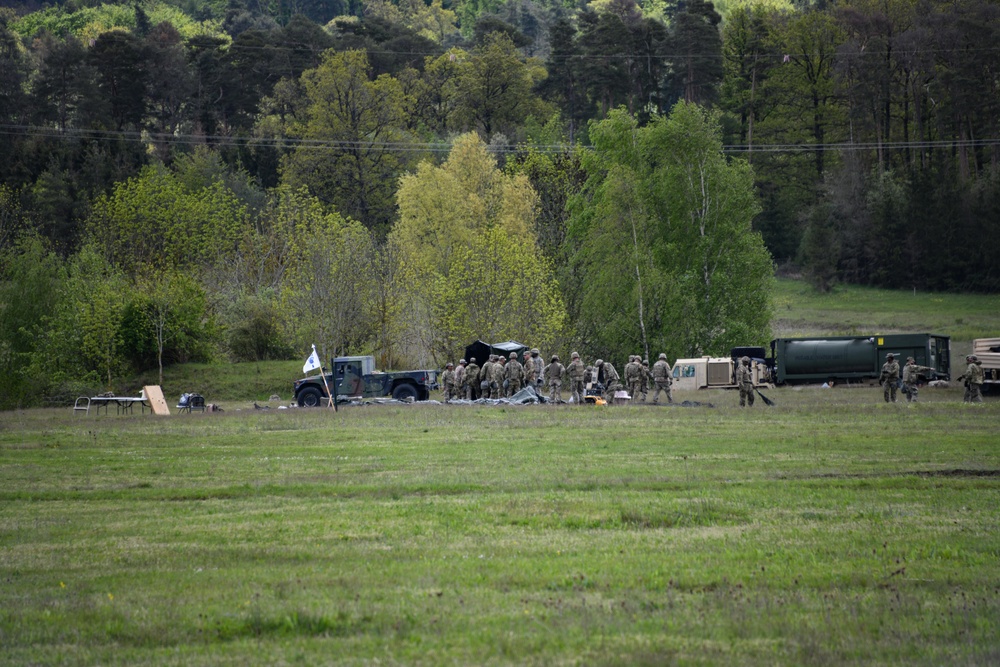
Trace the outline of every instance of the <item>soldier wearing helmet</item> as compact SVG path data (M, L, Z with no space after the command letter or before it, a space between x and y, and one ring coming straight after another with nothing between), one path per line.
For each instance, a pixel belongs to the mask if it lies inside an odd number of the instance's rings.
M535 366L531 358L531 354L529 350L525 350L523 354L524 384L525 387L529 387L536 388L537 375Z
M672 380L671 370L665 353L660 353L657 362L653 363L652 373L653 381L655 386L653 404L658 404L659 396L661 390L665 392L668 403L672 403L672 396L671 392Z
M506 365L505 369L506 391L506 396L509 397L521 390L524 378L524 369L521 363L517 359L517 352L511 352L509 356L509 361Z
M629 361L623 369L626 387L632 401L637 401L638 396L641 392L641 368L640 357L633 355L629 355Z
M570 382L571 402L578 404L583 404L585 399L585 385L584 381L585 373L585 367L578 353L574 351L571 354L571 362L566 368L566 373Z
M755 398L754 394L753 377L750 364L751 360L748 356L742 356L735 370L735 381L739 389L740 399L740 407L753 407Z
M932 373L933 369L929 367L917 365L914 357L910 356L907 359L905 364L902 369L902 391L907 398L907 402L913 402L917 401L919 386L920 374Z
M970 403L983 403L981 390L984 379L984 372L976 355L970 355L965 358L968 363L966 371L956 379L964 381L965 391L963 401Z
M446 364L446 369L443 373L441 379L441 384L443 392L443 398L446 403L454 397L456 388L456 374L454 369L454 365L451 361Z
M561 389L563 377L565 373L565 368L559 361L558 355L552 355L550 363L545 366L543 373L545 380L550 388L550 401L556 403L562 402L561 395Z
M532 348L531 353L531 362L535 368L536 388L540 390L543 383L544 369L545 364L538 348Z
M480 367L477 365L475 357L470 357L463 379L465 384L462 388L462 395L468 400L475 400L479 397L480 389L479 383Z
M881 370L879 381L882 385L885 402L896 402L896 396L899 382L900 372L900 368L899 363L895 361L894 354L890 352L886 354L886 361Z
M620 378L612 363L599 359L595 363L597 374L597 381L604 386L605 396L609 398L613 398L615 392L621 389Z

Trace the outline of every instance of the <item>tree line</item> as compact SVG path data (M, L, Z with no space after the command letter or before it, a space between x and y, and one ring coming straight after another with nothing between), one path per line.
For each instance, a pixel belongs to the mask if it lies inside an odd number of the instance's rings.
M205 3L194 13L160 1L126 5L73 3L33 12L0 10L0 152L0 240L1 289L0 362L12 396L45 377L52 394L83 378L108 384L127 371L221 354L237 359L285 358L312 341L329 353L374 351L383 365L447 358L472 337L519 337L536 344L579 344L605 356L661 351L689 354L767 339L770 258L828 290L837 280L898 287L993 291L1000 287L996 109L999 16L992 2L854 1L816 5L733 4L721 15L712 3L617 0L577 7L539 2L382 2L244 4Z

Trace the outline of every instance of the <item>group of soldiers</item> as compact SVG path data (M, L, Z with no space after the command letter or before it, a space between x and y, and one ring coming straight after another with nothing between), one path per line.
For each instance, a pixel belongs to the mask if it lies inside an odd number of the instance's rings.
M885 402L896 402L897 392L901 372L902 374L902 390L908 402L917 402L920 376L934 371L931 367L917 365L913 356L908 357L902 370L893 353L887 353L886 361L881 370L879 381L883 388L883 394ZM969 355L965 358L968 365L967 371L956 379L964 382L965 389L964 402L982 402L981 388L984 381L984 372L976 355Z
M623 389L622 380L612 363L597 358L593 366L586 366L577 352L571 352L569 366L564 366L554 354L546 365L538 349L534 348L523 353L523 361L519 361L516 351L507 356L492 354L480 368L475 358L460 360L457 368L450 361L440 379L445 401L460 398L468 400L509 398L529 385L539 393L548 388L550 402L563 402L562 389L565 381L571 402L583 404L589 388L600 387L604 395L612 397ZM624 384L632 400L646 402L648 392L655 388L653 403L657 405L661 391L665 393L668 402L672 402L671 387L672 383L671 370L666 355L661 353L658 360L650 369L648 361L637 355L630 356L629 362L624 369Z

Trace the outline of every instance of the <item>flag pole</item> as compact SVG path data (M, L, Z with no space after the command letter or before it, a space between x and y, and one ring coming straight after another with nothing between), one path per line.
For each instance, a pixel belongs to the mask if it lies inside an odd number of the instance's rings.
M332 407L336 413L337 410L336 402L330 390L329 383L328 385L326 374L323 370L322 365L320 367L321 374L328 396L328 407ZM313 345L313 350L315 354L315 345ZM336 378L335 381L336 384Z

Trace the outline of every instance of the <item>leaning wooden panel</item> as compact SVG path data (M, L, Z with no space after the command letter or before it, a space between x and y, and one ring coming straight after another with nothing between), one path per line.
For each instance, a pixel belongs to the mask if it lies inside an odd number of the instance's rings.
M164 398L160 385L152 385L143 387L146 396L150 403L151 408L154 414L159 415L169 416L170 414L168 406Z

